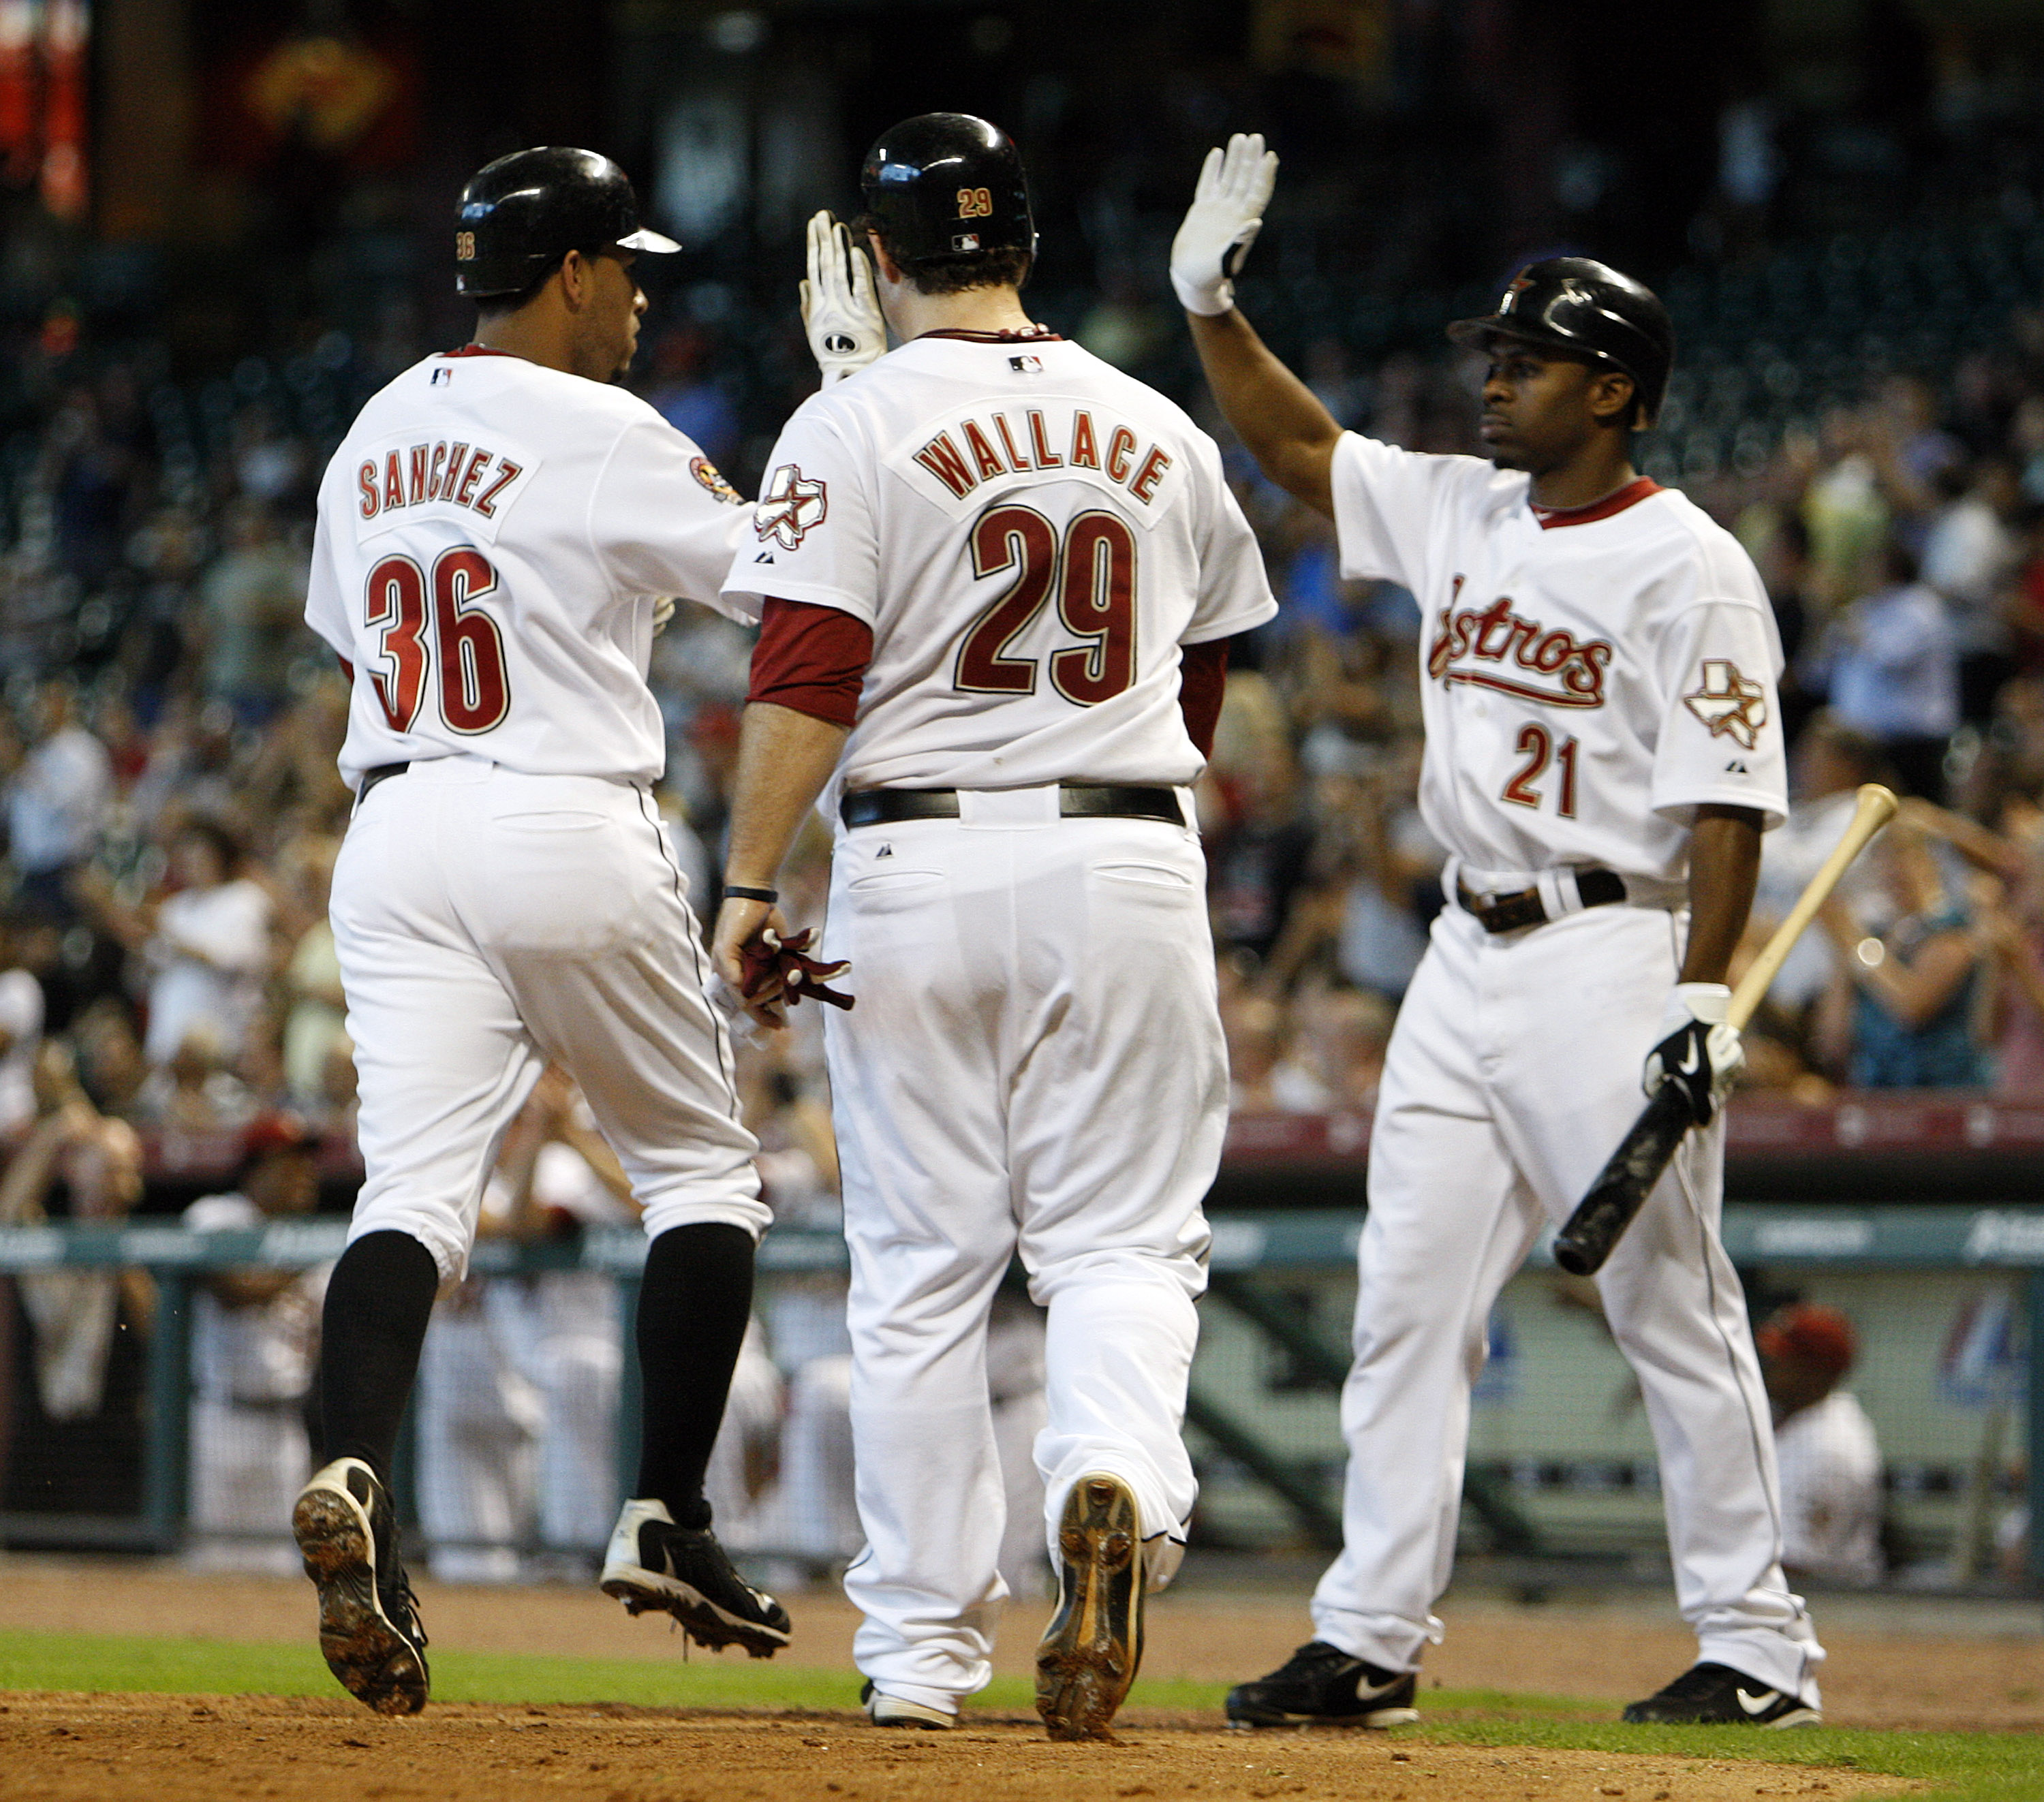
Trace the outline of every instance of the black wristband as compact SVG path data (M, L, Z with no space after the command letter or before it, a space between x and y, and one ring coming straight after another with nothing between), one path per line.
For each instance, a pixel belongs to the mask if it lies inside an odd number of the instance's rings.
M777 903L779 898L778 890L771 888L751 887L726 884L723 888L722 893L724 898L739 898L771 905Z

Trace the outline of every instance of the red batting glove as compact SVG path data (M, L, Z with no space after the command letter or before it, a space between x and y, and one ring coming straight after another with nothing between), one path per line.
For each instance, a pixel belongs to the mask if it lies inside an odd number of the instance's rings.
M805 928L782 939L770 928L743 948L743 997L749 1003L778 977L782 985L782 999L791 1006L806 997L849 1010L855 1004L855 997L825 986L848 971L849 962L824 963L805 955L813 937L813 928Z

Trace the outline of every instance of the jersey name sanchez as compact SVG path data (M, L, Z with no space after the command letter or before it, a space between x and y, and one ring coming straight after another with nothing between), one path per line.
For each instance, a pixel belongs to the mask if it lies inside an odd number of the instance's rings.
M723 608L718 591L739 536L749 536L750 511L691 442L631 394L509 355L471 350L426 358L369 400L329 464L321 483L305 618L354 670L348 732L339 763L351 786L375 766L467 753L525 772L651 780L665 763L662 717L646 682L655 597L678 594Z
M1642 878L1677 882L1686 876L1689 828L1700 804L1753 807L1770 829L1786 815L1785 755L1776 687L1782 660L1773 615L1757 572L1737 541L1681 494L1642 482L1596 507L1544 514L1528 503L1529 478L1470 457L1420 455L1347 433L1335 450L1331 481L1343 575L1397 581L1416 595L1424 618L1420 651L1425 735L1420 801L1425 823L1479 887L1486 877L1594 864Z
M1218 449L1177 407L1078 347L1058 340L930 336L914 340L804 404L784 430L725 588L727 601L755 612L766 597L836 607L872 627L875 646L838 777L843 786L1008 788L1068 781L1174 784L1193 781L1203 765L1178 709L1179 647L1232 636L1275 613L1255 541L1222 478Z

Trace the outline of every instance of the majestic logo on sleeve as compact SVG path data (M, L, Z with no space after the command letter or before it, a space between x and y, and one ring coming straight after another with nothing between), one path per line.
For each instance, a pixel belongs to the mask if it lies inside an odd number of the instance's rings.
M804 478L797 464L778 466L755 506L755 532L763 541L770 538L790 551L798 548L805 535L824 521L827 514L827 486L822 479Z
M1566 628L1548 628L1516 613L1510 597L1501 597L1485 609L1456 609L1465 578L1455 577L1450 605L1442 609L1427 659L1427 674L1447 686L1468 684L1549 705L1573 709L1593 709L1604 705L1606 674L1613 655L1613 646L1602 639L1578 640Z
M720 501L733 505L744 505L743 498L707 458L697 454L691 458L689 467L692 477L705 490Z
M1727 659L1706 659L1702 663L1700 686L1682 697L1685 705L1708 728L1712 736L1728 736L1743 749L1754 749L1759 732L1767 722L1765 684L1744 678L1735 663Z

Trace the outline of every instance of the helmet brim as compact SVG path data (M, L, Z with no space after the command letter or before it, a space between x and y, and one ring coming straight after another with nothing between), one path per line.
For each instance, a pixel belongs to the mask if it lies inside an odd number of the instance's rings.
M684 247L678 242L655 231L642 227L628 236L616 240L617 248L638 252L664 254L678 252Z
M1500 338L1540 348L1558 351L1589 360L1622 367L1609 353L1579 342L1562 333L1529 329L1510 315L1496 314L1452 321L1445 329L1449 340L1459 346L1482 349L1491 339Z

